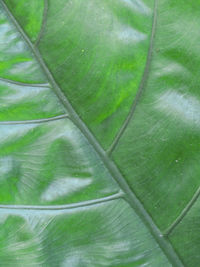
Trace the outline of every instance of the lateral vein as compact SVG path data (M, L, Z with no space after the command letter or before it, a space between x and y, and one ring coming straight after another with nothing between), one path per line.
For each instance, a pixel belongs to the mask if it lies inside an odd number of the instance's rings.
M77 208L84 207L92 205L95 205L118 199L122 198L124 194L122 191L119 191L118 193L105 197L91 200L79 202L77 203L73 203L62 205L0 205L0 209L6 209L29 210L63 210Z
M35 42L35 46L39 46L38 45L41 39L44 32L45 27L47 18L48 6L48 0L44 0L44 10L43 14L42 23L39 34L38 35L37 40Z
M144 90L145 85L148 78L152 56L153 50L153 44L155 36L157 20L157 0L155 0L153 16L152 28L151 33L149 48L148 50L146 63L145 66L141 81L139 85L135 99L133 101L131 108L127 117L124 122L119 131L115 137L110 147L107 152L109 155L112 154L123 134L130 122L134 114L138 103Z
M34 87L48 87L51 86L47 83L38 84L34 83L28 83L16 81L0 77L0 81L1 81L12 84L21 86Z
M13 121L0 121L0 125L9 125L24 124L31 124L44 123L46 122L58 120L68 118L68 115L66 114L62 114L64 115L61 115L53 117L40 119L30 120Z
M165 236L169 236L177 226L183 219L187 214L195 203L199 197L200 195L200 186L194 194L192 198L185 207L180 214L175 220L164 233Z

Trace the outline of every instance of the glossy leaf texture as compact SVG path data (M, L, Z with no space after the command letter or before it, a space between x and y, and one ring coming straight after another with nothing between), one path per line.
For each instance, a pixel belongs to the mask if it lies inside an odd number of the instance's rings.
M183 266L194 267L199 266L200 259L199 226L200 195L199 162L199 148L200 138L199 129L200 99L199 95L200 39L199 31L200 19L199 9L200 1L169 0L0 0L0 266L76 267L113 266L124 267L145 266L154 267Z

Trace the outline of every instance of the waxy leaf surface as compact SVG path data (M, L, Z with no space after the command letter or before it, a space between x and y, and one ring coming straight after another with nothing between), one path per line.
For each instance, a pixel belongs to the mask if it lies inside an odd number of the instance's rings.
M200 206L200 180L199 176L200 170L199 160L200 156L200 108L199 77L200 59L200 26L199 0L154 0L0 0L0 266L77 267L113 266L124 267L144 266L155 267L181 266L198 267L200 260L200 220L199 216Z

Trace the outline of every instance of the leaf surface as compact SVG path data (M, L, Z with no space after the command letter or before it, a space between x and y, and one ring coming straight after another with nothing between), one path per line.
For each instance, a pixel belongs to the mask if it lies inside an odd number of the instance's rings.
M169 0L158 1L146 0L72 0L28 0L1 0L0 5L0 204L0 261L2 266L90 266L118 266L122 267L145 266L198 266L199 260L198 252L199 246L197 235L198 231L199 189L199 96L198 92L199 40L199 1Z

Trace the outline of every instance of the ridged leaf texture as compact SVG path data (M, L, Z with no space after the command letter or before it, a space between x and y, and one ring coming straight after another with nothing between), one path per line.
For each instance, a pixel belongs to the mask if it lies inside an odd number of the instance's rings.
M200 38L199 29L200 21L200 0L27 0L0 0L0 266L77 267L113 266L124 267L144 266L155 267L182 266L197 267L200 261L199 220L200 204L199 151L200 137L199 131L200 113L199 75L200 61Z

